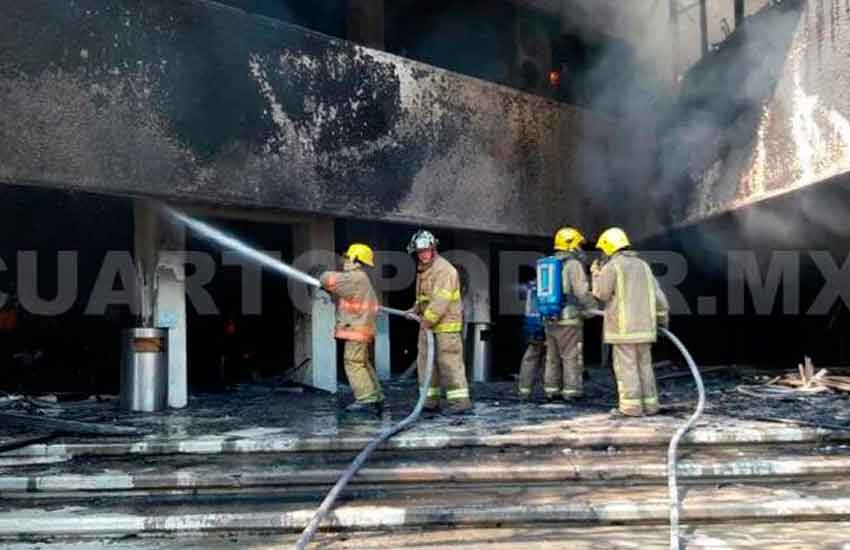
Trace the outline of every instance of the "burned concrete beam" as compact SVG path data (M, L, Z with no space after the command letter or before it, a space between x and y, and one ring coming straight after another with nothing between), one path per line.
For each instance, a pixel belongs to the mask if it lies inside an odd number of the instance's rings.
M39 185L203 204L292 211L530 235L547 234L565 222L594 226L607 198L587 192L617 178L611 161L630 158L611 125L585 112L229 8L199 0L118 0L106 4L93 0L0 1L0 182Z
M747 33L735 36L718 51L691 72L684 88L681 106L666 137L662 160L663 181L676 190L682 202L671 223L691 223L819 183L850 180L850 23L850 10L825 9L825 5L811 2L786 2L777 7L768 7L747 19Z

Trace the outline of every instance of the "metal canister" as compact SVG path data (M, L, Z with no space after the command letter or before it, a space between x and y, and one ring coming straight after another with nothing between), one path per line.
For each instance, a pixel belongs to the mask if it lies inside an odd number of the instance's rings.
M563 259L553 256L543 258L537 261L537 279L536 283L537 301L537 307L541 316L545 318L555 318L560 317L564 306L564 298L562 280Z
M153 412L164 410L167 404L168 382L168 333L166 329L146 328L132 328L124 331L122 346L121 393L121 407L132 411Z
M492 327L490 323L475 323L470 326L471 330L468 336L472 338L472 374L471 379L475 382L487 382L491 381L491 332Z

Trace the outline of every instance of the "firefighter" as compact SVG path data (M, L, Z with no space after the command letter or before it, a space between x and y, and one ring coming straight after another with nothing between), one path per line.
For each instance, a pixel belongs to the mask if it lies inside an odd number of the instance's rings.
M534 386L537 375L544 363L546 354L545 331L541 317L536 306L536 283L530 281L525 287L526 296L525 315L523 321L523 334L526 341L526 348L520 368L518 393L520 401L526 402L531 400Z
M669 319L669 308L667 299L647 263L631 250L629 239L622 229L611 227L600 236L597 246L607 258L603 267L596 262L591 266L594 296L604 304L604 342L613 346L613 362L619 394L619 408L611 411L613 416L640 416L657 414L659 410L658 392L652 365L651 346L657 339L657 326L667 326Z
M427 363L427 342L426 329L432 330L435 337L435 368L424 409L432 413L437 411L444 391L449 414L466 414L472 407L463 358L462 332L463 328L463 308L458 273L455 267L437 252L438 241L429 231L419 230L414 235L408 247L408 253L416 254L418 262L417 271L415 305L410 311L421 319L421 328L419 332L417 365L420 383L426 374Z
M583 311L592 308L594 304L584 266L585 257L580 247L585 240L582 234L573 227L564 227L557 232L554 239L555 257L562 259L562 285L566 303L559 317L545 320L545 329L547 354L544 376L544 392L548 401L552 401L560 397L568 401L583 397Z
M347 378L355 396L355 401L345 409L348 413L374 413L380 415L383 411L384 396L371 360L371 344L374 339L379 302L364 266L370 268L374 267L374 251L365 244L356 243L350 245L344 256L345 260L342 272L328 271L320 276L321 286L334 296L336 302L337 314L335 337L344 341L344 366Z

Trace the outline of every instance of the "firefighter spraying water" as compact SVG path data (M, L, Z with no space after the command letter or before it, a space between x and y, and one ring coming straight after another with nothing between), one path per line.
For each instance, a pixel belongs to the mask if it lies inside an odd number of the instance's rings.
M350 343L363 344L367 333L374 334L374 314L381 310L422 324L422 337L420 341L420 353L421 361L419 398L411 413L401 421L379 433L356 457L329 492L296 543L296 549L305 549L341 492L379 446L390 438L413 425L418 419L425 405L434 372L435 354L434 322L421 320L415 313L380 307L371 284L356 272L363 265L375 265L372 249L361 244L352 245L346 253L347 264L342 272L326 272L319 280L253 248L220 230L167 206L161 205L164 212L213 242L236 251L284 276L301 282L315 288L324 287L336 295L342 315L337 324L336 336ZM368 347L356 345L348 348L346 371L355 386L356 403L353 408L355 412L371 408L377 411L384 398L368 359ZM357 308L341 307L343 303L357 303ZM360 337L350 340L344 337L356 332Z
M527 296L534 296L534 307L525 311L529 342L520 379L520 397L529 395L542 350L539 319L546 319L547 395L575 398L581 395L582 318L603 315L605 341L621 349L615 353L615 367L620 395L618 414L652 414L658 411L657 391L646 371L651 362L649 350L657 332L666 335L683 354L696 380L700 395L697 410L676 433L667 452L670 499L671 549L679 549L679 500L676 479L676 454L679 441L701 415L705 405L704 390L696 365L684 347L667 328L667 302L647 264L633 253L625 233L615 228L604 233L597 243L608 259L604 266L593 264L593 297L606 304L604 313L596 309L588 288L580 248L584 239L576 229L564 228L555 236L556 255L539 261L536 283L529 285ZM355 392L354 410L379 410L384 397L371 367L368 345L374 332L374 314L379 310L420 322L420 389L418 402L408 417L380 434L356 457L324 500L295 546L304 550L341 492L378 446L415 423L425 406L436 407L444 391L451 412L465 412L472 408L463 367L460 334L463 316L457 270L436 253L437 239L427 231L416 232L408 251L417 255L418 265L416 304L409 312L380 307L363 268L374 265L374 255L370 247L356 243L348 248L343 272L325 272L319 280L263 253L213 227L165 205L163 211L205 237L279 273L315 288L323 287L336 296L339 315L335 335L346 342L346 370ZM436 362L439 361L439 380L433 378Z
M345 254L345 263L341 272L330 271L323 274L320 279L323 288L336 298L337 315L335 337L344 342L344 368L350 385L355 396L355 402L347 407L347 411L353 413L364 413L373 412L379 415L383 412L384 395L372 362L372 344L375 334L376 318L379 308L378 299L366 270L374 267L374 251L368 246L361 243L351 244Z

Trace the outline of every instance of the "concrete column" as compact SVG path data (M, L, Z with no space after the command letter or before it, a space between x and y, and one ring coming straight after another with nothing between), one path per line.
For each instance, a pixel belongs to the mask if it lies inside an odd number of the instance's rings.
M159 252L155 279L156 293L154 308L155 327L169 329L168 346L169 372L168 405L172 408L185 408L188 403L188 376L185 272L185 229L181 226L163 221L160 225Z
M457 263L464 267L468 278L468 287L464 297L465 317L466 323L491 323L490 272L491 259L490 242L485 236L468 233L460 233L455 239L455 251Z
M134 254L139 275L140 325L169 329L168 346L169 370L168 406L175 408L183 408L188 404L186 321L184 261L185 233L183 228L163 219L155 207L146 201L138 199L134 205Z
M367 47L381 50L385 49L385 31L384 0L348 0L346 22L346 29L347 39Z
M390 328L389 314L384 313L380 313L377 319L376 336L374 346L374 362L379 380L388 380L392 378L391 367Z
M337 349L333 334L335 311L327 294L322 291L313 292L301 305L302 309L296 307L294 325L295 329L294 342L294 364L300 367L295 374L294 380L305 385L334 393L337 391ZM334 269L334 220L330 218L315 218L293 226L294 254L297 259L296 267L307 270L320 266L326 269ZM297 306L301 300L294 300Z
M471 380L475 382L489 382L491 367L491 358L489 337L492 323L490 292L490 269L491 261L490 242L485 236L468 233L460 233L455 240L455 251L449 254L449 260L463 269L467 285L464 295L464 310L467 365Z

